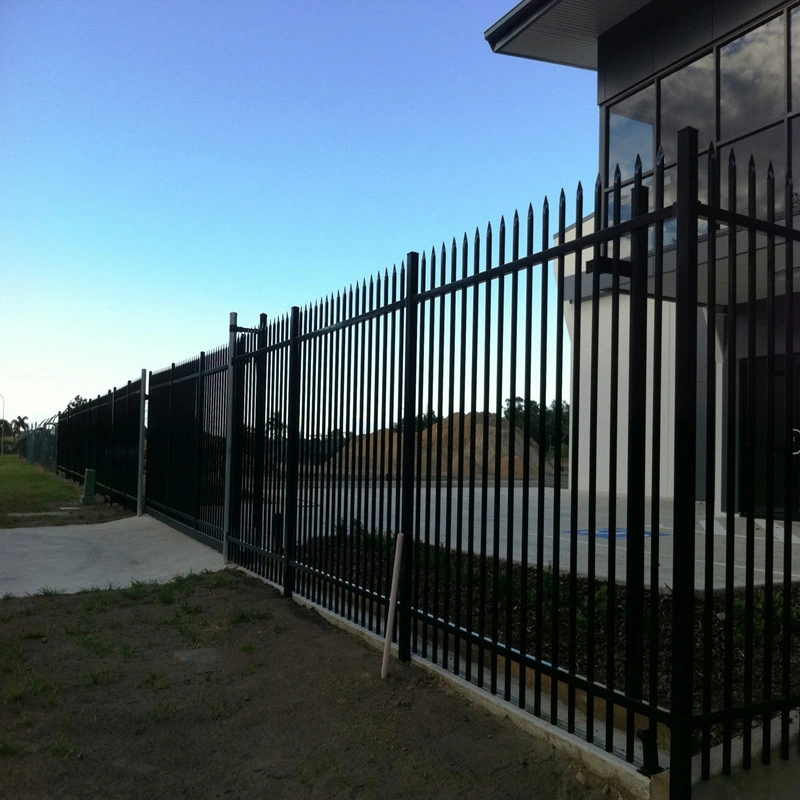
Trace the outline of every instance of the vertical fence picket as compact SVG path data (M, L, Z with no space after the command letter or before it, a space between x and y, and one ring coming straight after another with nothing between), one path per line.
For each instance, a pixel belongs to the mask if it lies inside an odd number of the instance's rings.
M534 623L534 660L537 665L542 664L543 656L545 592L544 587L544 547L547 534L545 515L545 482L546 422L544 410L546 406L547 387L548 332L550 268L548 261L540 264L540 300L539 311L540 321L538 405L539 411L538 427L536 434L539 447L537 468L538 472L536 531L536 565ZM526 297L526 340L528 344L526 351L525 380L526 388L526 409L530 406L532 393L532 364L531 343L532 321L532 286L535 273L531 267L528 271L528 287ZM542 210L541 237L543 251L550 245L550 223L549 200L544 198ZM535 672L533 713L537 716L542 715L542 671L539 667ZM529 205L528 222L528 255L532 255L533 243L533 209ZM530 414L526 414L526 439L532 435ZM523 528L523 549L528 544ZM527 561L523 556L523 569ZM523 525L528 518L524 514Z
M414 527L414 484L416 408L417 344L417 302L419 257L417 252L409 252L406 257L405 318L405 356L402 411L403 419L402 452L402 506L401 530L404 535L404 546L402 552L402 563L398 602L400 606L399 623L399 656L402 661L409 661L411 656L412 614L412 584L415 546L417 532Z
M643 663L641 649L643 630L641 610L644 606L644 580L645 566L644 543L645 517L645 440L647 421L646 407L647 341L647 230L640 228L632 234L631 257L628 399L626 586L625 642L626 652L626 666L625 689L629 698L641 699L643 692ZM642 185L641 160L637 158L632 203L632 214L637 217L648 212L648 189ZM635 721L633 708L628 709L626 759L633 762L634 754Z
M295 306L291 311L289 349L288 380L288 400L285 499L284 596L291 597L294 590L295 560L295 546L297 530L299 451L299 430L301 358L300 329L300 308Z
M795 412L799 399L795 397L794 386L795 367L794 350L795 327L793 317L796 307L794 303L794 262L795 244L791 239L787 239L784 246L784 315L785 335L784 339L785 367L784 408L784 430L794 429ZM791 624L793 608L792 597L792 560L794 537L786 534L783 542L781 627L782 631L781 666L781 693L783 697L790 696L792 689L792 645L797 635ZM783 463L785 491L783 525L786 532L793 531L793 509L798 500L795 494L796 460L793 453L794 447L785 446ZM781 731L780 754L782 760L789 759L790 710L784 706L781 715ZM793 224L791 216L795 197L792 176L787 174L784 189L784 206L787 224ZM796 172L800 173L800 165L795 165Z

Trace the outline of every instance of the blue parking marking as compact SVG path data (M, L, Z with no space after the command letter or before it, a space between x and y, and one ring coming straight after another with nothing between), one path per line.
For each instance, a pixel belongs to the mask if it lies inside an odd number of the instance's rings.
M610 532L608 528L596 528L596 538L607 539L609 538ZM622 528L618 527L616 530L616 539L623 539L627 538L628 534L627 528ZM589 537L589 529L578 529L576 534ZM646 538L652 537L652 530L645 530L644 534ZM658 535L661 537L668 536L668 533L663 531ZM566 530L562 532L569 535L571 530Z

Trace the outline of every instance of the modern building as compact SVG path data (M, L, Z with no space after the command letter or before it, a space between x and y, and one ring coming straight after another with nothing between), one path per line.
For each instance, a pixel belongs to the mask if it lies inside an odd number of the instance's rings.
M793 0L523 0L484 34L496 53L597 71L598 86L600 175L603 184L605 224L613 218L613 181L618 165L622 182L621 219L629 218L635 156L640 154L645 184L651 183L658 150L662 147L665 160L665 204L675 201L676 132L688 125L698 129L701 155L713 144L721 164L726 165L733 148L742 174L752 153L759 174L756 215L767 218L766 173L770 162L777 177L776 222L800 225L797 192L787 210L783 177L800 171L800 3ZM707 375L716 372L715 463L720 466L728 457L723 427L730 414L742 421L741 406L730 410L723 387L735 380L741 397L747 380L763 388L766 376L766 281L759 276L756 307L758 356L748 378L746 360L740 359L736 376L728 374L725 318L730 313L737 315L738 354L747 352L747 280L738 280L737 308L729 309L724 278L718 287L716 311L709 319L709 298L700 298L698 336L715 336L715 370L698 363L698 497L705 497L705 418ZM764 513L766 500L762 477L766 457L775 457L775 513L783 509L783 447L799 450L792 437L800 437L800 423L792 430L781 424L782 410L774 408L776 446L766 443L764 391L756 392L755 435L756 512ZM661 478L662 496L668 496L673 479L672 376L681 365L672 345L670 307L665 304L663 362ZM773 370L777 399L782 397L785 377L783 337L778 335ZM726 510L731 504L718 467L714 494L717 511ZM626 300L621 301L620 368L624 375L628 343L625 339ZM611 301L606 295L599 304L599 325L608 323ZM577 442L577 463L587 464L588 436ZM721 207L728 207L727 169L721 169ZM588 386L589 356L581 354L581 387ZM601 351L599 364L600 384L608 378L609 360ZM746 208L745 181L737 187L737 210ZM620 413L625 415L627 398L624 382L620 381ZM608 474L599 470L597 488L608 488ZM619 466L616 485L625 487L625 464ZM579 487L587 488L588 474L579 468ZM794 492L795 517L800 517L800 491ZM622 425L618 441L622 453L628 436ZM588 299L590 280L581 281L581 296ZM741 487L738 481L733 507L741 506ZM780 274L774 291L783 295L785 282ZM585 301L582 310L585 326L592 309ZM701 197L707 184L704 169L700 169ZM573 311L565 306L565 320L571 329ZM601 420L606 409L603 397L597 398ZM590 402L580 403L581 415L588 415ZM800 421L800 384L797 388L797 417ZM654 426L648 421L648 448ZM675 231L665 228L666 243ZM588 431L588 419L581 422L581 431ZM796 336L795 352L800 352L800 336ZM598 442L601 453L608 440ZM652 330L647 342L652 351ZM743 451L733 455L740 462Z

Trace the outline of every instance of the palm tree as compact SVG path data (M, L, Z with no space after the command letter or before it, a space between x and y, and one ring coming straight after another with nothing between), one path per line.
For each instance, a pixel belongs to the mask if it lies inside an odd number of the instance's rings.
M21 433L29 427L27 422L28 418L27 416L19 416L11 422L11 426L13 435L18 439Z

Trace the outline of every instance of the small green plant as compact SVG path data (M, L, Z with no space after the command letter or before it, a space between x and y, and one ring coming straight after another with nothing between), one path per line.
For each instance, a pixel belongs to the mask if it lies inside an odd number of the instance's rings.
M258 609L251 611L239 608L234 614L231 620L232 624L239 624L246 623L257 620L262 620L266 619L270 616L268 612Z
M0 757L16 755L19 751L19 747L12 741L8 739L0 740Z
M64 594L64 591L65 590L47 586L43 586L35 594L39 596L48 597L52 597Z
M200 641L200 634L196 627L188 624L180 615L176 615L164 623L173 625L187 643L191 645L197 645Z
M168 585L170 585L173 589L175 591L181 594L190 594L194 592L197 581L197 574L191 572L184 575L180 575L173 578Z
M6 683L3 692L3 701L6 703L14 703L19 702L26 696L27 682L24 675L16 675Z
M115 670L109 669L103 669L105 670L94 671L90 672L85 681L86 685L92 687L106 686L112 684L117 680L118 676Z
M6 683L3 693L3 701L8 702L20 702L44 694L48 695L46 699L48 705L55 705L58 698L59 686L44 680L33 672L26 673L19 672Z
M88 652L94 655L104 655L110 652L111 648L110 642L99 633L87 633L81 638L80 643Z
M143 599L149 595L158 584L154 582L143 581L137 580L133 580L129 586L120 590L119 595L121 599L135 601Z
M148 715L153 722L160 722L174 715L178 710L178 705L176 699L167 699L155 705L150 711Z
M176 600L174 588L169 583L164 585L160 586L157 592L157 598L160 603L164 605L170 605L174 604Z
M22 645L17 641L4 641L0 650L0 673L10 673L20 668L23 660L23 652Z
M164 691L170 687L170 682L168 677L166 674L153 671L149 673L148 677L144 680L144 685L150 688L154 692Z
M254 651L254 646L251 644L246 644L241 647L241 651L248 654L252 654Z
M72 758L78 754L75 745L67 739L62 737L53 742L50 743L47 748L49 753L54 756L65 759Z

